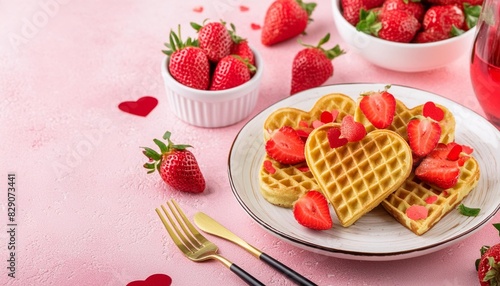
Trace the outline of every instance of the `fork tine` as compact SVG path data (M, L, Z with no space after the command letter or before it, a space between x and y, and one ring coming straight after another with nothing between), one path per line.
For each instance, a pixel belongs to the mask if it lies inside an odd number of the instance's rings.
M175 200L171 200L175 208L181 217L184 224L189 228L189 232L183 227L185 232L193 234L195 239L200 243L203 244L207 243L208 241L194 226L189 220L184 213Z
M176 245L178 246L183 253L187 253L192 252L193 247L189 242L189 241L184 238L182 234L179 230L171 217L168 212L162 204L161 208L163 211L164 215L162 215L160 210L157 207L156 211L165 227L167 231ZM166 220L164 216L168 217L167 218Z

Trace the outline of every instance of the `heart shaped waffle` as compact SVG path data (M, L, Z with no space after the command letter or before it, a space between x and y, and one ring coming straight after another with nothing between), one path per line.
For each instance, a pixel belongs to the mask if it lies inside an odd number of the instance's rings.
M346 227L351 225L366 213L375 207L400 186L410 174L412 166L412 155L410 147L404 139L395 132L388 130L375 130L369 133L359 141L349 143L337 148L331 148L327 134L329 129L339 124L326 124L311 131L305 147L306 161L321 190L332 205L342 226Z
M400 135L407 141L407 125L411 118L423 114L423 105L419 105L411 109L408 108L404 103L397 99L396 100L396 109L393 121L391 125L386 129L394 131ZM454 141L455 120L453 114L444 106L436 104L444 113L444 118L439 123L441 127L441 135L439 143L448 143ZM368 132L370 132L376 129L364 115L359 106L359 102L362 98L358 98L356 108L354 114L355 121L362 123Z
M382 202L382 206L399 222L417 235L422 235L431 228L449 212L457 207L476 185L480 176L480 171L478 162L471 156L460 169L460 176L455 186L444 191L436 187L434 187L416 178L413 171L409 177L395 192L391 194ZM428 214L426 218L415 220L409 218L405 211L412 205L424 206L428 209ZM428 200L433 197L434 203Z
M288 165L280 163L267 156L266 156L259 172L259 181L261 194L268 202L281 207L292 208L294 203L305 193L311 190L320 190L312 174L305 163L294 165ZM264 165L266 161L270 162L275 173L270 173Z
M309 190L320 190L311 172L307 168L306 164L290 165L281 164L266 156L261 165L261 169L259 173L259 181L261 194L269 202L275 205L287 208L291 208L296 200ZM354 115L355 106L355 101L350 97L346 95L337 93L332 93L319 98L309 112L294 108L287 107L278 109L268 116L264 124L264 137L267 142L269 135L275 130L285 126L298 127L301 122L306 122L310 126L314 120L319 120L322 112L337 110L339 113L336 118L335 122L340 122L347 115ZM270 173L264 166L264 161L270 161L276 172Z
M296 128L300 122L306 122L310 125L312 121L320 119L321 113L325 111L330 111L337 110L339 113L335 121L336 122L340 122L348 114L353 115L356 108L356 102L350 97L346 95L338 93L333 93L331 94L325 95L318 99L310 111L304 111L296 108L288 107L278 109L269 115L264 124L264 136L267 141L269 138L269 134L283 126L289 126Z

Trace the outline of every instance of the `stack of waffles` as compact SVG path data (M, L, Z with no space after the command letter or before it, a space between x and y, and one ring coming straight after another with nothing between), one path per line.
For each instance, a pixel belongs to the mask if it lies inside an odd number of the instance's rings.
M375 127L360 108L360 99L354 101L351 97L341 94L329 94L320 98L309 112L293 108L281 108L270 114L264 124L264 138L267 143L274 132L284 126L289 126L304 133L305 149L304 148L305 161L295 164L283 164L267 155L264 159L259 174L261 194L270 204L291 209L297 200L310 190L321 191L332 206L340 223L344 227L350 226L376 206L380 205L401 224L416 234L421 235L428 231L448 213L457 207L476 185L479 179L479 165L472 155L467 154L467 158L461 166L457 182L452 186L444 188L432 183L424 181L415 174L416 167L422 159L415 155L409 143L407 127L410 120L423 114L423 104L410 109L395 98L396 105L393 119L389 126L382 128ZM329 133L332 128L340 128L343 118L351 115L355 122L362 124L367 134L361 139L333 148ZM443 113L442 119L438 121L441 131L439 143L447 144L454 141L455 120L452 113L444 106L436 105ZM427 216L415 218L408 214L408 209L416 205L426 207ZM325 121L324 112L335 114Z

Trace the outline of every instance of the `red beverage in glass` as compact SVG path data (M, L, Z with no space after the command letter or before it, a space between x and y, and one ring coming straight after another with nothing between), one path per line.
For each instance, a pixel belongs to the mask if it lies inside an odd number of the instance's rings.
M500 27L495 26L491 26L483 22L479 27L473 47L470 70L472 84L477 98L489 120L500 130Z

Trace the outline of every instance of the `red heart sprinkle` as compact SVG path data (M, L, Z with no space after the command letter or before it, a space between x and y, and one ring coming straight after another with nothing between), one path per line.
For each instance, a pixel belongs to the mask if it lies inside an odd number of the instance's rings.
M151 96L145 96L135 101L127 101L123 102L118 105L118 108L124 112L135 115L145 117L156 107L158 103L157 99Z
M437 121L441 121L444 117L444 111L440 108L436 106L434 102L428 101L430 102L426 102L423 107L423 114L425 117L429 117Z
M452 147L452 148L449 152L447 156L447 159L451 161L457 161L459 158L462 151L462 146L458 144L457 144Z
M265 160L263 164L263 165L265 169L268 173L273 174L277 171L276 170L273 165L271 161L269 160Z
M412 205L406 210L406 214L408 217L409 218L413 220L418 220L427 218L428 214L428 209L423 206L419 205Z
M360 140L364 138L366 134L366 130L363 124L354 121L354 119L352 115L347 115L342 119L341 128L341 132L342 136L348 140L350 142L355 142Z
M323 111L320 116L320 121L324 123L329 123L333 122L334 118L333 119L333 115L332 113L327 111Z
M434 195L432 196L430 196L424 201L428 204L432 204L437 201L438 197Z
M335 148L340 147L347 144L348 142L349 141L345 138L340 138L341 132L340 128L334 127L335 128L330 128L327 132L327 137L331 148Z
M133 281L127 284L127 286L170 286L172 283L172 279L168 275L162 274L154 274L150 276L145 280L141 280Z
M241 5L240 4L239 8L241 12L245 12L249 10L249 7Z
M251 29L256 30L260 30L261 28L261 26L259 24L251 23Z
M198 7L194 7L193 10L195 12L199 13L203 12L203 6L196 6Z

